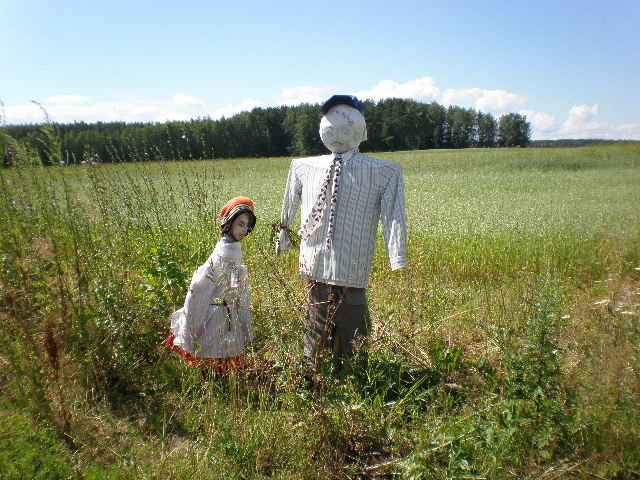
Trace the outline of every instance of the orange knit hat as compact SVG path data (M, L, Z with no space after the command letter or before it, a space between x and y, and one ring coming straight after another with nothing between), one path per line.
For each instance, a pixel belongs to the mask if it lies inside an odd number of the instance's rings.
M242 213L249 213L251 217L251 223L249 226L247 233L250 233L254 227L256 222L256 217L254 211L255 207L253 201L247 197L239 196L232 199L223 206L220 214L221 218L221 231L224 232L228 230L236 217Z

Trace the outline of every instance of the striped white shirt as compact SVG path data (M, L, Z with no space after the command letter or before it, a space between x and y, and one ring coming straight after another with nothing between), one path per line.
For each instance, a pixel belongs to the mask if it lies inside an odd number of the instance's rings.
M392 271L406 266L406 220L402 171L399 163L367 156L355 149L343 154L343 164L339 182L332 247L327 250L325 244L328 228L328 211L324 212L320 225L306 242L300 245L300 270L302 278L343 286L362 288L367 288L374 253L379 220L382 219L384 239ZM303 225L317 199L327 171L331 166L333 155L296 159L291 163L280 221L289 228L301 203L301 217ZM286 230L280 230L277 249L278 254L291 246ZM329 203L330 192L328 192L326 209Z

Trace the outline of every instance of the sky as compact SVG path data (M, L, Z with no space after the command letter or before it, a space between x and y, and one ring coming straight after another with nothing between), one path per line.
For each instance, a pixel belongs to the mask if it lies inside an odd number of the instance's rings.
M362 99L404 98L481 110L497 116L513 112L524 114L532 125L532 139L585 138L640 139L640 0L438 0L341 0L253 0L166 1L162 0L0 0L0 121L9 124L42 123L47 115L54 122L159 122L209 117L216 119L259 107L321 103L334 94L353 94Z

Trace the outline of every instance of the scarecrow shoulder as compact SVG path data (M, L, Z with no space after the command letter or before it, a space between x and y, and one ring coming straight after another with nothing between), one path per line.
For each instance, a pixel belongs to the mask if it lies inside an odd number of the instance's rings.
M294 158L291 163L291 169L295 170L313 168L320 168L324 169L329 165L332 160L332 155L325 155L323 156L310 157L300 158Z
M376 157L372 157L367 155L363 155L364 159L367 164L373 168L380 168L385 169L391 171L396 171L401 172L401 166L399 162L388 160L381 159Z

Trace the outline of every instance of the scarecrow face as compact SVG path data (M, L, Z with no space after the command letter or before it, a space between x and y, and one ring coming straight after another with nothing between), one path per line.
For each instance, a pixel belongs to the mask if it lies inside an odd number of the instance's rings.
M234 220L231 225L230 230L231 235L235 241L240 241L248 235L248 231L251 221L251 216L246 212L237 216Z
M340 104L331 108L322 119L320 123L320 134L322 141L327 148L334 153L342 153L358 147L361 142L366 139L366 124L363 115L356 109L347 105Z

